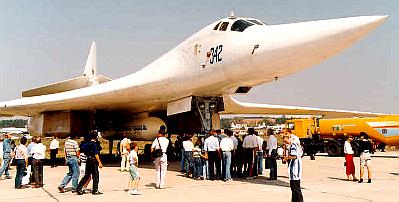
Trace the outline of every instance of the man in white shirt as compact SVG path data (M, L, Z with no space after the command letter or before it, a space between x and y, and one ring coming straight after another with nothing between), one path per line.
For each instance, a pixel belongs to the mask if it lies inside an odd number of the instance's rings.
M55 136L54 137L53 135L52 140L50 144L50 162L51 168L56 167L57 167L57 160L56 156L58 153L59 146L59 142Z
M166 132L164 131L166 130L165 126L161 126L161 128L159 131L158 137L153 141L151 148L151 152L153 152L158 149L162 149L162 156L156 158L154 162L156 171L156 188L159 189L164 189L166 188L165 184L165 180L167 169L167 154L166 154L169 143L169 141L165 136Z
M269 136L267 143L267 156L270 160L270 176L269 180L277 180L277 148L278 144L277 139L274 134L274 131L271 129L268 130Z
M233 132L229 130L226 129L224 132L230 137L225 137L221 140L220 144L220 148L222 152L222 172L223 180L226 181L232 181L231 172L230 174L231 164L231 153L234 149L234 145L232 139L231 141L230 136L232 136Z
M212 131L209 137L205 139L204 146L204 150L207 154L208 156L208 163L209 179L213 181L214 180L220 180L221 174L221 159L220 146L219 141L216 135L215 131ZM216 177L214 169L216 166Z
M43 187L43 161L45 158L45 156L46 146L41 143L41 139L40 137L36 137L36 144L32 147L31 152L30 152L33 158L33 162L32 162L34 167L33 171L34 171L35 185L34 187L36 188Z
M186 177L190 177L188 176L193 173L193 157L192 157L194 146L191 140L191 139L190 135L188 135L184 137L183 145L184 153L184 168Z
M256 171L258 171L254 174L262 175L263 173L263 141L264 141L262 137L261 138L256 130L255 134L257 139L258 145L258 147L256 153Z
M255 132L254 128L248 128L248 134L244 139L243 143L243 147L245 151L245 158L244 167L245 173L244 173L247 177L249 179L253 179L256 172L254 172L255 168L255 164L254 166L255 160L255 153L258 148L258 140L256 136L255 137Z
M120 145L121 161L120 171L122 172L126 171L127 173L130 169L129 168L129 165L130 167L128 159L129 151L131 149L129 149L131 141L132 140L128 139L126 134L123 134L124 138L121 141Z

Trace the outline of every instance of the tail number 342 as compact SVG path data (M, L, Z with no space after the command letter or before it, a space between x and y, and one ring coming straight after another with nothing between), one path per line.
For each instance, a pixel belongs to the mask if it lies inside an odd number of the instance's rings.
M210 50L210 64L214 64L215 63L220 62L222 61L222 57L223 45L219 45L215 47L212 47Z

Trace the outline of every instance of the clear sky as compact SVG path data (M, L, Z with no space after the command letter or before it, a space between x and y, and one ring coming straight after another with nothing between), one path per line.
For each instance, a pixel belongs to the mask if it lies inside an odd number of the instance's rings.
M206 25L229 15L229 11L233 10L237 16L255 17L269 24L277 24L363 15L389 14L390 18L378 28L354 46L334 57L318 65L275 82L256 87L248 95L236 97L240 100L265 103L305 106L392 113L399 113L399 69L398 65L399 51L399 0L339 0L329 1L311 0L301 1L297 0L215 1L160 0L156 1L6 1L2 0L0 9L0 101L19 98L22 90L75 77L82 74L91 41L97 41L99 73L114 79L135 72L163 54Z

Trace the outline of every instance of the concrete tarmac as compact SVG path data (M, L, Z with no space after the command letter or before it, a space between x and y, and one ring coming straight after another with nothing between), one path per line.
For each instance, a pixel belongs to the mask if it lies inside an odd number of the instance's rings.
M115 201L139 200L140 202L153 201L195 202L212 201L218 202L233 201L291 201L291 193L287 176L287 166L279 161L279 181L266 181L269 171L264 169L263 175L254 180L248 180L236 179L232 182L214 181L198 181L183 177L178 171L178 163L174 162L170 163L166 179L167 189L159 190L154 188L155 176L155 171L152 165L144 164L140 165L139 171L141 176L140 189L143 195L137 196L130 195L125 191L130 175L126 172L119 172L117 167L105 167L100 170L100 190L105 194L96 196L89 194L79 196L71 192L59 193L57 187L67 171L67 166L59 166L55 168L45 167L44 172L44 188L35 189L31 188L19 190L14 189L15 167L11 172L13 180L0 180L0 201L20 202L33 201L39 202L62 201L68 202L79 201ZM334 201L397 201L399 197L398 187L399 183L399 152L375 153L372 160L373 180L371 184L365 183L361 184L346 181L344 158L340 157L317 156L315 161L311 161L308 156L303 158L304 170L302 184L302 190L305 201L323 202ZM356 172L358 178L359 158L355 158Z

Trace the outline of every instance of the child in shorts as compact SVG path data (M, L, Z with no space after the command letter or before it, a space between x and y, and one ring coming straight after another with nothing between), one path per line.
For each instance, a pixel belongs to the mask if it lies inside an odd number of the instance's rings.
M138 167L138 156L137 151L138 153L138 147L137 143L133 142L130 145L131 150L128 157L130 165L130 180L128 186L129 191L127 192L133 195L139 195L141 194L138 189L139 182L140 176L139 178Z

